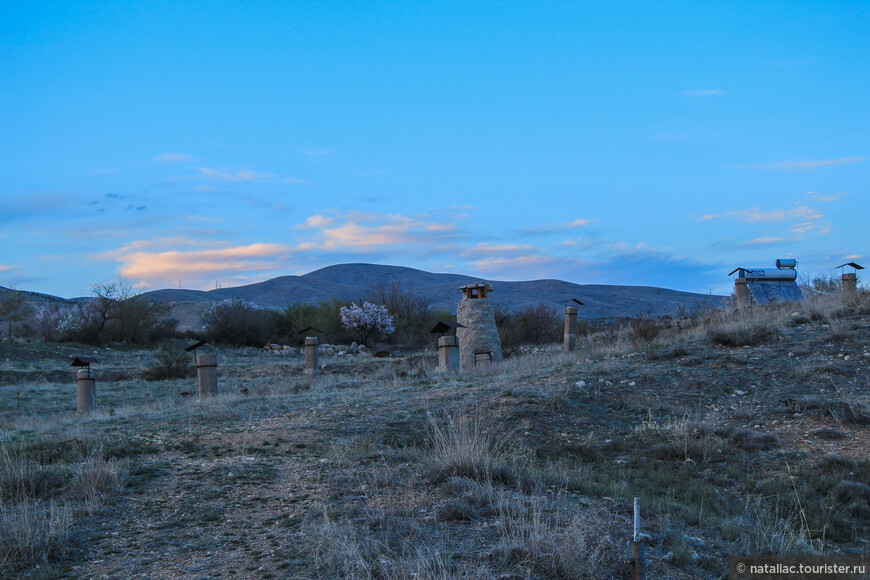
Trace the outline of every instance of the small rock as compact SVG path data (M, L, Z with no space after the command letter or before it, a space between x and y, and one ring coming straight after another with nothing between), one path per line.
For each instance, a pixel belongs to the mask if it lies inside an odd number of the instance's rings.
M582 380L575 383L575 387L580 388L584 388L587 386L585 381Z
M734 393L740 396L742 396L746 394L746 392L741 390L735 390Z
M632 381L628 383L628 386L636 386L636 382Z

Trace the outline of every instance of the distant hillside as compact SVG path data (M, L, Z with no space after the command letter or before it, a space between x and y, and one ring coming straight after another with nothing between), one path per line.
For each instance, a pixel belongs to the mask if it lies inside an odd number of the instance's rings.
M171 303L173 315L179 320L181 329L200 327L200 317L213 302L236 298L247 300L266 308L282 308L289 304L302 303L316 303L329 300L358 301L364 298L368 289L380 284L390 286L395 282L405 289L429 300L431 307L454 312L461 297L460 286L472 282L490 282L494 289L490 297L495 305L512 310L544 303L561 309L567 300L575 298L585 303L580 310L580 318L604 318L630 316L648 312L654 316L676 315L681 308L688 311L720 306L724 296L700 294L643 286L581 285L552 279L515 282L498 281L456 274L438 274L405 267L368 264L342 264L327 267L301 276L284 276L250 285L206 291L178 289L166 289L147 292L146 296L158 301ZM71 304L88 298L65 299L38 293L22 291L27 302L35 306L50 304Z
M516 309L541 303L561 308L567 299L576 298L585 303L580 312L582 318L597 318L631 316L648 312L655 316L675 315L681 307L687 311L719 306L725 297L640 286L582 285L556 280L543 280L512 282L497 281L456 274L437 274L406 267L365 264L341 264L327 267L301 276L284 276L250 285L206 291L186 290L157 290L146 294L154 299L174 303L175 313L184 327L196 326L198 316L212 302L235 298L245 299L263 307L278 308L297 303L315 303L336 299L351 301L363 299L368 289L378 284L392 285L395 281L405 289L430 300L431 307L454 311L461 296L458 288L466 283L484 281L492 284L495 290L490 296L495 305L509 309Z

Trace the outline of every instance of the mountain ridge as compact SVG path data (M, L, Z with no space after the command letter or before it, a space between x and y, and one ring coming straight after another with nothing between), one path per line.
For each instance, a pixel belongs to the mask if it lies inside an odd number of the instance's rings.
M555 279L543 279L527 281L501 281L454 273L434 273L407 267L358 263L328 266L300 276L282 276L249 285L205 291L187 290L156 290L145 294L156 300L178 303L193 302L206 304L227 299L244 299L265 308L282 308L288 304L320 302L333 299L356 301L363 300L369 289L378 284L389 286L396 282L401 288L429 300L431 308L454 311L461 297L459 286L473 282L489 282L495 290L489 296L495 306L513 310L542 303L555 307L563 307L565 302L573 298L582 300L581 316L591 318L632 316L649 313L654 316L676 315L680 312L720 306L725 296L693 293L647 286L583 285Z
M181 329L198 327L201 316L211 304L230 299L244 299L264 308L278 309L296 303L317 303L330 300L357 301L363 300L369 290L380 283L388 287L394 284L429 301L430 307L454 312L461 297L460 286L474 282L488 282L494 287L489 297L496 307L514 310L543 303L554 308L563 308L568 300L577 299L584 303L580 310L581 318L604 318L629 317L644 314L660 317L720 306L725 296L694 293L655 287L590 284L577 284L556 279L544 279L525 281L502 281L455 273L434 273L409 267L360 263L349 263L328 266L303 275L286 275L247 285L210 290L162 289L145 292L145 296L158 301L171 303L173 314L179 321ZM22 291L31 296L31 302L69 304L84 300L80 298L66 299L38 293Z

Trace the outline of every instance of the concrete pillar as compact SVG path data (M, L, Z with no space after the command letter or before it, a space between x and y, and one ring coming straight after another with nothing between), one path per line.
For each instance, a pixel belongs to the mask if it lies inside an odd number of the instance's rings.
M217 379L217 361L216 354L196 354L196 365L198 384L198 393L200 398L209 397L218 394Z
M319 368L318 351L319 339L316 337L305 337L305 367L304 372L310 384L314 382L319 374Z
M83 368L77 371L77 413L81 415L92 412L96 409L95 382L94 376L89 368Z
M567 306L565 313L564 343L562 352L567 353L571 352L575 349L578 329L577 322L578 308L575 306Z
M438 338L438 365L435 372L443 373L460 371L460 363L458 339L454 336L443 336Z
M735 279L734 283L738 309L743 309L748 308L750 304L750 297L746 278L740 277Z
M842 278L842 283L843 299L849 303L857 301L858 296L857 289L857 273L843 273Z

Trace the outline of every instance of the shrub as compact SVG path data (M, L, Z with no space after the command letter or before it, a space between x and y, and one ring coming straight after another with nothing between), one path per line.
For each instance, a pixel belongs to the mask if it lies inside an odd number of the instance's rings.
M631 340L636 344L647 344L655 340L658 336L661 330L657 322L651 315L647 314L635 318L631 323L629 333Z
M503 347L510 347L522 344L539 344L553 342L558 342L561 338L564 327L562 315L555 308L543 303L532 306L527 306L515 311L509 311L495 306L494 310L496 325L498 329ZM583 326L585 331L589 326Z
M262 309L247 301L236 299L222 301L215 304L204 314L202 318L207 339L215 343L227 344L233 346L261 346L270 340L273 327L273 318L270 312Z
M195 372L194 367L191 363L190 355L183 351L175 349L162 348L155 355L156 363L144 373L143 378L148 381L190 378L194 376Z

